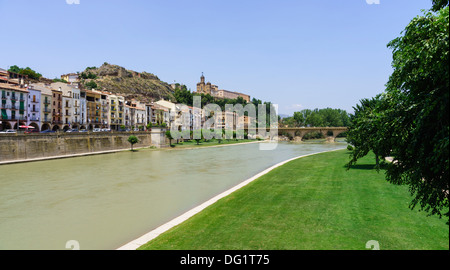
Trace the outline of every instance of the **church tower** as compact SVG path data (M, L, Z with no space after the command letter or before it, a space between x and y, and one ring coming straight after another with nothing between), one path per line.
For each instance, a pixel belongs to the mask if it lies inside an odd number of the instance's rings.
M203 71L202 73L201 80L197 85L197 93L202 93L206 94L207 90L206 89L205 78L203 74Z

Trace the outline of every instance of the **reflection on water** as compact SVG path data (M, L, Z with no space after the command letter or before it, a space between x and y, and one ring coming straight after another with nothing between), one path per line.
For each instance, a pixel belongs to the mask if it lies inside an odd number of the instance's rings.
M65 249L66 242L70 240L78 240L81 249L115 249L166 222L277 163L297 156L346 147L344 143L304 143L300 144L280 143L275 151L260 151L258 144L237 145L217 148L199 148L190 150L168 151L141 150L137 152L123 152L112 154L35 162L0 166L0 249Z

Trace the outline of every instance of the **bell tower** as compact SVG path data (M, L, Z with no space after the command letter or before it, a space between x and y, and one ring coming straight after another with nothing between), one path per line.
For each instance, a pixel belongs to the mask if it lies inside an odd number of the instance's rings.
M202 71L201 81L197 84L197 93L206 93L205 77L204 76Z

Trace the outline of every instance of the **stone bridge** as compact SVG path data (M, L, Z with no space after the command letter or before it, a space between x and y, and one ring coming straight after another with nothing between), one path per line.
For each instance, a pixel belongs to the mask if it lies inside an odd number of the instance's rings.
M323 134L327 139L327 141L335 141L336 137L340 134L347 131L349 129L346 127L301 127L297 128L278 128L278 134L281 135L284 133L288 134L297 141L301 141L306 134L313 132L319 132Z

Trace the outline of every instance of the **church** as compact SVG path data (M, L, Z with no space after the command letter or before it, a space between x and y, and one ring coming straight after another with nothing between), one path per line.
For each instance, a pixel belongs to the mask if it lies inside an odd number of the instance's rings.
M216 98L220 98L235 99L239 97L241 97L248 102L250 102L250 96L242 93L219 89L217 85L214 85L209 82L205 83L205 78L203 74L203 72L199 83L197 83L197 89L196 93L204 94L208 94Z

